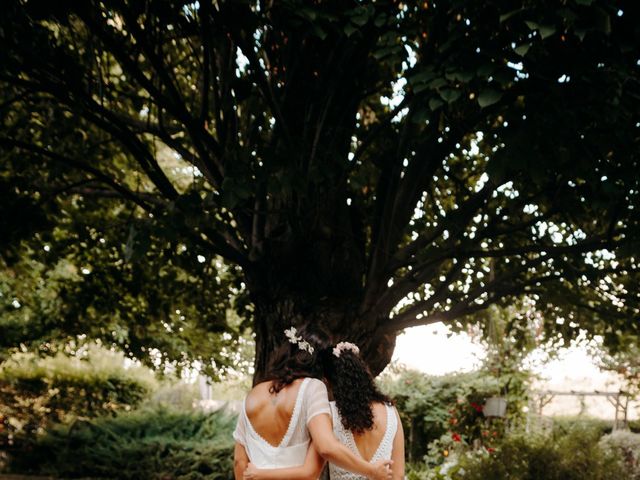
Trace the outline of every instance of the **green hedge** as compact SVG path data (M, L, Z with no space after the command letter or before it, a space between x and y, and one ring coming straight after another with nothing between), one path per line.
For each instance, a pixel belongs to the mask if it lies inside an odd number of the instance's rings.
M114 417L103 417L91 420L77 420L67 425L57 425L51 428L28 448L13 455L7 468L13 473L47 475L64 478L109 478L145 480L224 480L233 478L233 445L232 432L235 425L235 417L225 412L206 413L200 412L181 412L162 406L119 414Z
M133 408L149 397L157 385L150 370L140 367L125 368L124 356L92 345L82 355L71 357L61 353L51 357L41 357L31 354L16 354L0 365L0 448L11 446L46 429L51 422L65 422L77 417L90 417L109 414Z
M583 416L577 415L579 416L557 416L549 417L552 421L552 431L555 436L561 436L566 434L577 428L595 431L601 436L612 432L613 424L613 420L609 420L592 417Z

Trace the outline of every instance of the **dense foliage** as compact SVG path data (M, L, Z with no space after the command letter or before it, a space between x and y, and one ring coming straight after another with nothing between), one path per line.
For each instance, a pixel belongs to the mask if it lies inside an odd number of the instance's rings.
M207 414L156 407L93 420L79 419L70 424L57 426L49 430L33 444L30 450L22 452L19 457L10 458L9 471L52 475L63 478L113 478L134 480L156 480L168 478L178 480L233 480L233 440L231 435L236 418L223 412Z
M625 478L629 480L636 480L640 479L640 433L634 433L622 430L618 430L601 438L600 444L605 450L616 453L619 458L619 462L626 472Z
M523 425L522 408L527 403L526 390L528 375L523 373L508 389L504 389L504 384L489 372L485 371L439 376L429 376L417 371L401 369L389 369L379 380L381 388L395 400L405 431L407 456L410 461L420 461L428 453L427 461L431 465L441 464L455 449L460 450L466 447L482 445L486 448L490 448L502 438L508 426L515 428ZM481 412L486 399L499 394L508 400L507 418L487 420Z
M11 448L21 448L53 423L70 421L78 417L87 418L108 415L134 408L149 398L157 383L150 370L138 367L124 368L123 354L117 354L94 347L82 349L76 356L70 357L61 353L49 358L40 358L32 354L16 354L0 365L0 449Z
M376 372L391 359L396 332L409 326L439 321L463 321L487 306L527 295L547 314L546 330L571 338L580 327L602 335L614 350L622 333L638 335L638 125L638 25L631 0L503 1L438 0L318 1L68 1L12 0L4 2L0 30L0 168L1 288L0 338L5 348L83 333L118 345L135 357L150 358L157 347L166 362L215 361L217 366L233 363L218 351L252 319L259 373L290 323L317 322L357 342Z
M598 431L576 427L561 434L544 435L539 433L519 432L508 435L493 452L479 451L470 451L460 455L448 463L433 469L410 469L408 476L410 480L502 480L507 478L517 480L610 480L633 479L637 477L637 457L628 457L631 450L637 455L638 434L613 434L602 437Z

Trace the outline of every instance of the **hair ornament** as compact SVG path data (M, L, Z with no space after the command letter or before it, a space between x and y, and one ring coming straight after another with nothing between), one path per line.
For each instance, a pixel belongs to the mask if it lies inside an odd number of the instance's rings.
M310 343L303 339L303 337L298 335L297 329L293 326L288 329L284 330L285 335L288 339L290 343L296 344L300 350L306 351L310 354L314 354L314 347L310 345Z
M353 343L347 342L341 342L336 345L333 350L333 355L339 359L341 354L343 351L350 351L355 354L359 354L359 347Z

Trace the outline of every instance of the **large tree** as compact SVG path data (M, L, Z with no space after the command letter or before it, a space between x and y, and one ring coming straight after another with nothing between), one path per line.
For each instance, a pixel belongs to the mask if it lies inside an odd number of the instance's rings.
M287 325L312 322L359 343L372 368L378 372L390 359L398 330L435 321L458 322L491 305L526 295L536 300L538 308L566 320L547 324L568 335L579 327L604 334L612 345L619 332L638 334L638 220L639 32L632 3L609 0L522 1L358 1L354 0L210 1L146 0L62 1L8 0L0 22L2 184L8 186L4 226L13 241L4 248L7 265L18 264L30 233L52 231L76 215L88 220L89 238L99 239L113 217L130 226L127 244L115 249L126 259L112 262L124 285L134 262L156 261L173 265L181 247L197 252L214 270L200 269L198 276L216 275L222 260L242 281L216 282L217 295L247 296L256 337L256 367L259 375ZM130 315L123 324L133 338L139 318ZM153 282L154 267L143 266L147 282ZM81 306L93 313L97 307L86 297Z

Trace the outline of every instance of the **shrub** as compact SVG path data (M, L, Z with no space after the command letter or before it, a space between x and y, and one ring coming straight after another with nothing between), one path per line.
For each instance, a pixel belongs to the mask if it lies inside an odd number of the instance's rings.
M457 464L449 473L452 479L469 480L500 480L508 478L516 480L619 480L627 478L617 456L601 447L598 442L600 437L597 430L576 427L564 436L520 434L509 435L493 453L469 454L461 456Z
M80 478L84 477L147 480L224 480L233 478L233 445L232 432L235 425L235 417L223 411L208 414L201 412L181 412L162 406L118 414L114 417L102 417L95 419L78 419L68 425L60 424L51 428L18 457L10 458L9 468L12 472L47 475L65 478Z
M397 368L387 372L379 381L381 388L396 401L407 439L407 450L409 459L415 461L426 454L430 444L438 440L438 447L430 451L430 463L435 464L441 463L445 458L442 452L449 449L451 441L469 444L479 441L485 444L492 444L496 439L494 432L500 437L508 426L515 427L522 418L522 408L526 403L525 385L528 377L526 371L512 376L507 395L508 403L506 419L485 419L481 407L485 399L501 389L500 381L485 371L480 371L439 376L429 376L421 372Z
M129 409L141 403L155 387L155 381L150 370L141 367L125 368L123 355L93 346L81 357L71 357L60 353L53 357L41 357L31 354L20 353L12 356L0 366L0 447L14 444L16 438L29 437L43 431L49 422L64 422L79 416L92 417Z
M640 434L627 431L616 431L604 436L600 440L600 445L607 451L616 454L620 460L621 465L625 470L627 474L624 478L631 480L640 480Z
M598 432L600 436L611 433L613 425L613 421L592 417L579 415L577 416L557 416L549 417L552 421L552 431L555 436L562 436L577 428L596 431Z

